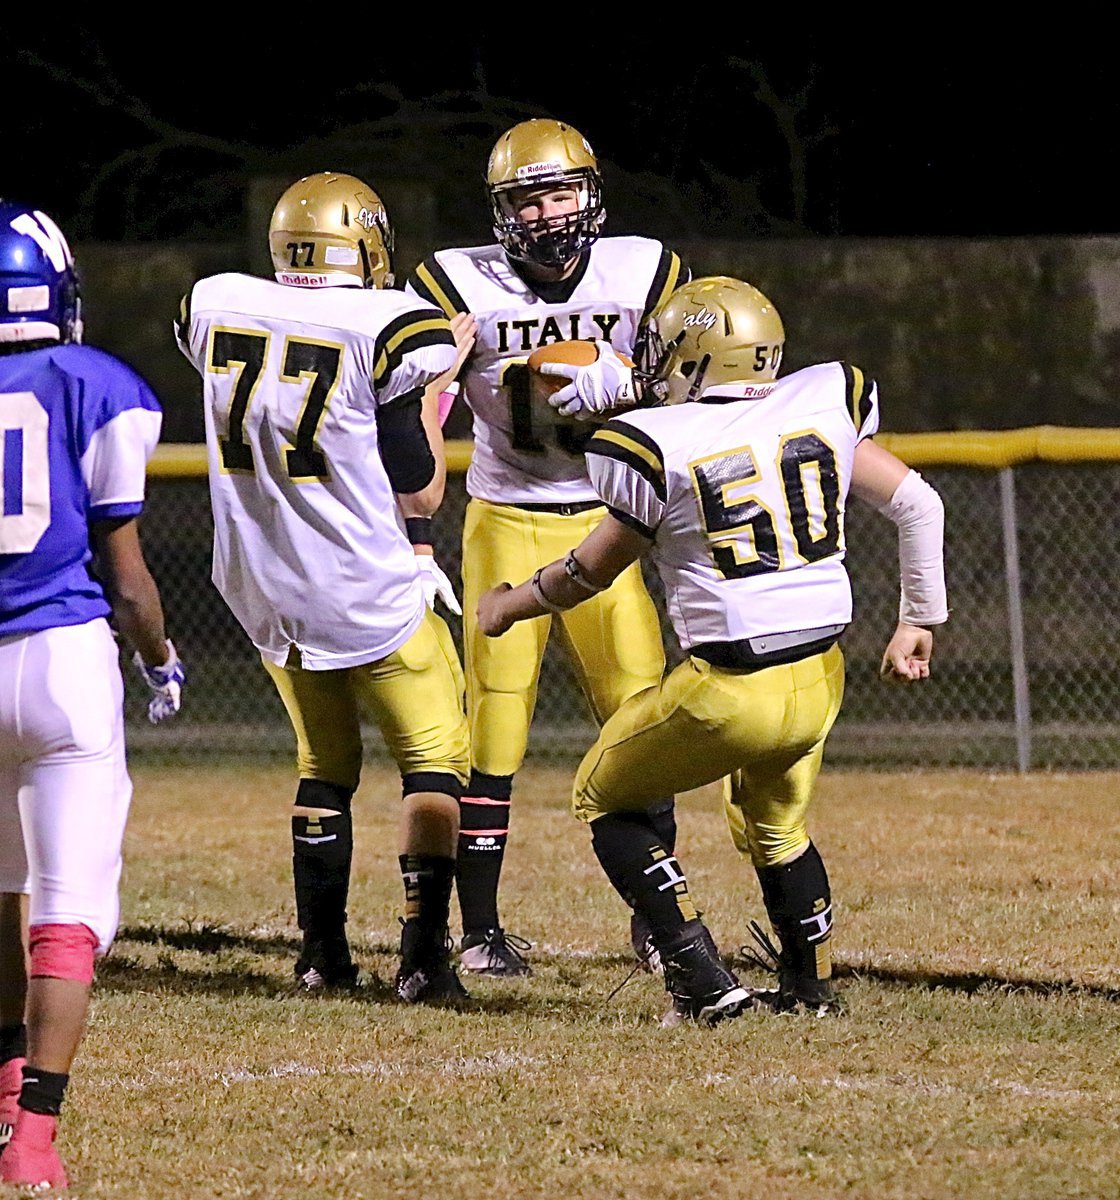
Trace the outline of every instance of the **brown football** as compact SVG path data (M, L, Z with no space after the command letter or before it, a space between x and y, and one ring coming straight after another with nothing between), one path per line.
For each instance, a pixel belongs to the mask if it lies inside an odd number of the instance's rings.
M596 361L599 351L594 341L572 340L552 343L539 347L531 353L528 359L528 365L546 392L554 392L567 385L570 381L562 376L540 375L539 368L544 363L562 363L579 366L586 366ZM619 353L619 357L629 368L634 365L631 359L625 355Z

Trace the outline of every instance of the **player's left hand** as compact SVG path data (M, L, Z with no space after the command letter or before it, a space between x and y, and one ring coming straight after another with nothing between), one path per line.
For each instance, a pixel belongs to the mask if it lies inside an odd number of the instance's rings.
M880 666L880 678L907 683L928 678L930 673L930 661L933 645L933 635L929 629L900 621L887 647Z
M620 358L610 343L600 340L595 343L599 352L595 362L585 366L555 362L544 362L538 368L541 374L568 378L571 382L548 397L549 404L565 416L580 419L592 418L621 405L632 405L636 398L633 369Z
M145 663L138 651L133 656L133 662L154 694L148 704L148 719L153 724L157 724L178 712L181 706L181 696L186 677L185 670L172 641L166 640L168 657L164 665L150 666Z
M479 600L477 611L478 626L485 636L498 637L505 633L515 622L505 611L503 600L504 595L512 590L509 583L503 582L483 593Z
M456 615L462 615L462 609L456 597L450 580L431 554L417 554L416 558L428 607L434 609L437 597L442 600L448 609Z

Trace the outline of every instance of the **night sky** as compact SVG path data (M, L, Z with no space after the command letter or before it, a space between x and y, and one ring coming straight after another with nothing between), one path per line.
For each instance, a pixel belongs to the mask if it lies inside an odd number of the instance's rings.
M107 190L95 206L84 204L83 186L125 149L183 133L195 148L163 154L160 169L179 199L149 229L155 238L217 236L240 219L236 205L195 213L189 205L192 175L207 192L240 187L238 172L206 143L234 140L267 156L387 111L386 94L374 86L391 84L412 104L438 92L496 96L517 116L551 114L571 121L589 137L601 159L627 172L657 174L685 191L698 178L727 198L721 233L735 233L735 208L756 204L768 214L765 227L743 225L743 236L1084 235L1120 233L1115 144L1120 102L1105 52L1060 50L1045 63L1032 34L985 44L972 39L870 48L857 39L736 36L715 25L701 38L696 19L678 36L666 22L626 44L594 34L426 36L388 49L372 15L361 23L331 17L322 34L285 30L278 21L257 32L208 39L190 19L139 55L131 39L137 29L118 16L48 35L22 32L1 51L7 100L0 193L37 203L82 237L110 240L129 236ZM804 207L795 210L788 150L772 105L758 98L757 64L780 106L804 94L794 131L805 162ZM67 80L76 74L92 85L83 90Z

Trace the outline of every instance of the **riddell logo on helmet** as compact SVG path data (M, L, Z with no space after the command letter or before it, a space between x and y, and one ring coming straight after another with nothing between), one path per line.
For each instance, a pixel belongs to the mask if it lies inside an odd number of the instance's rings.
M329 279L326 274L296 273L290 272L281 272L276 275L280 283L306 287L319 287L328 285Z
M554 175L563 172L563 165L558 162L540 162L518 167L515 174L519 180L525 180Z
M717 315L704 307L697 312L688 314L683 320L684 327L691 327L702 326L706 330L710 331L717 320Z

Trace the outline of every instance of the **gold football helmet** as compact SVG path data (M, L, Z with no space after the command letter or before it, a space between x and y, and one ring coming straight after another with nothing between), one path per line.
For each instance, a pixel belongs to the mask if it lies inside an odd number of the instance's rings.
M784 344L784 328L779 314L769 299L749 283L729 277L701 277L679 287L651 317L639 348L638 377L662 403L679 403L696 399L705 390L723 382L772 382L779 372Z
M531 119L514 126L499 138L490 155L486 177L492 210L495 236L511 258L550 267L563 266L597 239L606 215L602 202L602 183L597 160L587 140L572 126L553 119ZM579 196L579 209L570 215L527 222L518 217L515 200L523 190L565 185L575 187Z
M288 188L276 204L270 221L269 242L276 277L279 282L305 287L350 286L385 288L394 286L392 271L393 233L385 207L375 191L356 177L332 172L323 172L303 177Z

